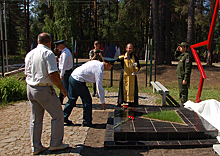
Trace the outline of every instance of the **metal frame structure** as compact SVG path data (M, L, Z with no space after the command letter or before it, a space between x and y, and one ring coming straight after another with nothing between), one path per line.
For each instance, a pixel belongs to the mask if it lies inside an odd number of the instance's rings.
M195 49L196 48L207 45L207 49L210 50L213 37L215 25L216 25L216 21L217 19L220 6L220 0L217 0L216 3L212 19L211 26L209 32L208 38L207 40L190 46L191 49L193 54L198 67L201 74L201 75L198 91L197 95L196 102L197 103L201 101L200 99L203 86L204 80L205 79L207 78L203 68L201 64L200 60L197 53Z

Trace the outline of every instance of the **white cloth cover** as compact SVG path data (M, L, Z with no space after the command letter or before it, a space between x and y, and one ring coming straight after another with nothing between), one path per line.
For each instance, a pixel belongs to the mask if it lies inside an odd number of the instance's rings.
M220 136L217 136L217 139L220 143Z
M184 104L184 108L186 108L197 113L197 114L203 118L213 126L220 131L220 102L216 101L218 100L211 99L210 100L206 100L198 103L195 103L191 101L190 100L185 103Z

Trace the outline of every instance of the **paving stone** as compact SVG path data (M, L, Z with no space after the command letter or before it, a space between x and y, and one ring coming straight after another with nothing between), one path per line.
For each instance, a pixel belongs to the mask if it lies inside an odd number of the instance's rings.
M0 140L0 149L5 147L8 143L6 142L1 142Z
M20 102L0 109L0 118L5 120L0 120L0 146L1 156L6 155L31 155L32 153L31 149L30 136L30 122L31 108L29 102L25 101L26 102ZM42 154L55 155L64 155L62 156L70 155L79 156L85 142L87 133L90 127L83 127L81 126L83 114L81 101L80 97L77 101L77 107L74 107L73 111L69 118L71 120L79 125L76 126L64 126L64 142L69 143L72 148L60 151L54 152L46 151ZM49 146L50 142L51 128L51 118L49 113L45 112L43 123L42 144L45 146ZM114 93L108 92L109 96L105 99L107 104L110 104L108 109L112 109L116 105L117 101L117 94L119 93ZM156 98L152 96L148 96L147 94L140 94L138 95L145 98L140 98L140 104L145 103L152 103L152 106L156 99ZM103 111L100 100L99 98L94 97L93 100L94 106L93 104L93 109ZM67 103L67 98L65 98L63 103ZM66 107L62 104L62 108Z
M26 102L22 102L16 104L12 106L8 106L7 108L2 108L0 112L1 112L0 117L6 119L0 121L1 134L0 137L0 147L1 155L29 155L32 153L30 145L30 127L29 129L30 123L30 111L31 113L30 107ZM69 146L73 146L72 150L70 150L66 153L57 152L52 155L80 155L81 148L79 149L80 148L74 149L77 147L73 147L77 144L83 144L85 140L86 136L82 137L78 135L85 135L86 135L85 131L86 131L90 128L79 128L82 126L71 127L67 126L66 128L65 126L65 132L64 143L65 141L71 145ZM49 146L50 142L51 128L51 118L49 114L50 113L45 112L44 120L43 123L42 144L45 146ZM74 108L74 110L72 110L77 112L73 114L72 114L71 118L76 122L81 123L77 118L82 117L82 108ZM78 133L81 129L83 132L82 134ZM75 138L80 137L80 139ZM16 122L14 121L16 118ZM83 138L84 140L81 140Z
M6 143L10 143L17 140L16 138L9 138L7 139L1 140L1 142Z

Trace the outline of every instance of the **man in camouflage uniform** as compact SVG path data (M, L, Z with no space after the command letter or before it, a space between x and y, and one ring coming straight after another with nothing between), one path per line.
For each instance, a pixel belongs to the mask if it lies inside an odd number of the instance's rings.
M100 45L99 41L95 41L94 44L94 49L89 52L90 61L91 60L100 60L98 61L103 62L103 58L104 52L100 49ZM96 91L96 83L93 83L93 92L92 96L95 97Z
M177 48L177 50L175 52L175 56L177 59L178 60L177 73L179 88L179 95L181 102L181 107L183 107L183 103L185 103L188 99L188 89L190 85L190 79L192 64L192 60L188 51L187 50L188 46L189 46L186 42L182 42Z

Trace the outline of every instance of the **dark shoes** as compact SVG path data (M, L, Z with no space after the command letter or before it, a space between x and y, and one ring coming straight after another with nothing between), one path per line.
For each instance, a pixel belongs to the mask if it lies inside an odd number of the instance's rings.
M69 144L61 144L60 146L54 147L50 147L49 150L53 151L57 150L61 150L65 149L69 147Z
M95 92L94 94L93 92L92 97L96 97L99 98L98 93L97 96Z
M68 125L69 127L69 125L73 125L72 121L68 120L69 119L64 119L64 124L65 122L67 126Z
M92 96L92 97L96 97L95 96L96 93L93 93Z
M96 126L94 124L90 123L82 123L83 128L84 127L88 127L95 128Z
M49 147L42 147L40 150L33 152L33 155L37 155L40 154L40 153L45 151L49 149Z

